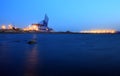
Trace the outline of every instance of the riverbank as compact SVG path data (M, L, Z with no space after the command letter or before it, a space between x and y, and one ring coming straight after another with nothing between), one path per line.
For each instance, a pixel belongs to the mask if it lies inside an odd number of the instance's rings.
M28 33L33 34L31 33L42 34L120 34L120 31L118 31L114 33L89 33L77 32L73 32L69 31L63 32L62 31L58 32L48 32L34 31L28 31L18 30L20 29L16 30L10 30L6 29L8 30L0 30L0 34L21 34Z

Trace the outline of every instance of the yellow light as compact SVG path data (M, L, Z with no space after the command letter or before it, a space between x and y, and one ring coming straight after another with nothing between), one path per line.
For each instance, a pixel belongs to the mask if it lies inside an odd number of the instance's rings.
M109 29L105 30L91 30L85 31L81 31L81 33L116 33L116 30L112 30Z
M29 27L22 29L25 31L38 31L39 30L38 26L34 25L30 26L27 26Z
M3 25L2 24L1 29L6 29L6 27L7 26Z
M32 28L33 30L38 31L38 26L33 25Z

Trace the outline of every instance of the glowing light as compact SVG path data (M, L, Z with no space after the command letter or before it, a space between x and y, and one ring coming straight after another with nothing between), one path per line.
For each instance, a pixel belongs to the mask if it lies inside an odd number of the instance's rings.
M79 33L116 33L116 30L106 29L107 30L103 29L101 30L94 30L82 31Z
M1 29L6 29L6 27L7 26L3 25L2 24Z
M39 31L38 26L34 25L32 26L33 30L38 31L38 29Z
M38 29L39 31L38 26L34 25L30 26L30 25L22 30L27 31L38 31Z

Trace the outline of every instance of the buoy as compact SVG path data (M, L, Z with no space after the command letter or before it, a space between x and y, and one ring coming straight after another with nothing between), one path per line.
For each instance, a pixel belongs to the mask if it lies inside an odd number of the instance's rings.
M31 40L26 43L30 44L34 44L38 43L34 40Z

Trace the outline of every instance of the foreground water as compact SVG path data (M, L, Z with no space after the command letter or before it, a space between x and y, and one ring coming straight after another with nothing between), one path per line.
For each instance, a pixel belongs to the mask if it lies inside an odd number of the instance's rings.
M0 76L91 76L119 76L120 74L120 34L0 34ZM34 39L37 41L37 44L27 44L28 41Z

